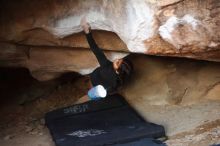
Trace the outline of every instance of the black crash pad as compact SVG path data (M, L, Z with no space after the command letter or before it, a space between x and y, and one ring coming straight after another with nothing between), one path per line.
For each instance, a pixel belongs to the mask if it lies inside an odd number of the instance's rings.
M134 141L124 143L120 144L116 144L113 146L167 146L166 144L158 140L157 140L150 138L144 138L140 139L137 139Z
M157 138L165 136L165 132L162 126L147 122L134 111L124 99L121 95L113 95L101 100L95 101L91 101L81 104L75 105L68 107L60 109L47 113L45 117L47 127L48 127L57 146L97 146L108 145L115 146L121 143L127 143L138 140L146 138Z

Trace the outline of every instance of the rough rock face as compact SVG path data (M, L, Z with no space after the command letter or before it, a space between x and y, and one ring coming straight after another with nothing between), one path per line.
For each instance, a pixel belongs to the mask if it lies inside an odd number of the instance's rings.
M197 61L189 59L185 59L162 57L151 57L144 55L132 55L130 56L133 61L135 70L133 78L124 86L121 93L132 106L145 118L149 121L160 124L165 126L167 135L170 136L178 133L182 131L187 131L192 128L194 132L196 127L204 124L207 122L218 120L220 116L219 108L220 106L220 95L219 97L220 89L220 63L203 61ZM198 145L191 142L194 140L190 139L190 142L193 146ZM181 145L180 142L173 146ZM181 144L185 146L189 144Z
M58 77L63 73L72 71L77 72L81 74L88 74L97 67L97 62L95 57L92 52L87 49L75 49L60 47L56 47L40 46L42 47L31 46L30 48L26 46L18 46L11 44L0 43L4 51L0 51L1 60L0 62L0 66L9 66L14 67L12 66L24 67L28 68L33 77L41 81L49 80ZM118 58L124 57L128 53L123 53L117 52L109 51L105 53L110 60L114 60Z
M129 82L124 86L122 94L129 100L130 100L134 103L144 102L150 105L189 105L203 101L214 100L220 100L219 92L220 94L220 63L213 63L205 61L197 61L185 59L170 58L162 57L151 57L143 55L133 55L129 56L133 60L134 66L134 75L130 82Z
M135 52L147 54L158 55L186 57L216 61L220 61L220 30L218 26L220 23L220 12L219 8L220 4L219 0L158 0L73 0L75 1L68 0L62 1L56 0L52 1L48 0L41 1L35 0L30 1L26 0L19 1L13 0L12 1L2 0L0 4L0 38L1 44L0 57L1 61L5 61L0 65L8 66L8 64L15 66L23 66L28 68L33 73L35 77L41 80L46 80L56 76L61 72L70 71L75 71L80 72L80 69L86 69L91 68L90 63L94 68L95 62L94 57L92 62L90 57L86 57L83 48L88 48L88 45L83 37L79 23L81 18L85 15L92 28L98 30L106 30L96 32L95 38L100 46L105 50L118 51ZM45 74L49 73L48 77L39 76L36 74ZM71 53L67 53L66 49L76 55L70 56ZM66 57L72 57L77 56L76 58L68 60ZM61 55L57 59L55 54ZM81 59L80 55L84 55L84 59ZM86 63L80 66L83 60ZM33 62L33 60L41 60L38 62ZM44 52L52 52L48 54ZM48 66L48 59L50 63Z

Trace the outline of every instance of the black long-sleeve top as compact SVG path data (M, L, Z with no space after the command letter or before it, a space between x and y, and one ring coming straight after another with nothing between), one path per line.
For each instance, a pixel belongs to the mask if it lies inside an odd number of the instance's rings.
M90 47L97 59L100 65L100 66L93 71L90 75L90 78L93 86L100 85L104 86L104 87L107 91L108 95L109 94L113 93L117 91L117 87L120 85L119 78L118 74L115 71L113 67L113 63L109 60L108 60L103 52L97 45L95 41L92 36L91 32L88 34L86 34L86 37Z

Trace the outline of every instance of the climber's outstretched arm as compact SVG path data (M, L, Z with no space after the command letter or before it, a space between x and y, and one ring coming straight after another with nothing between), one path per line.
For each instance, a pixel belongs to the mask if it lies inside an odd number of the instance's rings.
M81 26L83 29L86 35L87 40L91 49L95 55L98 61L101 66L105 65L105 64L110 62L106 57L102 50L100 49L93 38L91 31L91 28L88 22L86 22L85 17L81 20Z

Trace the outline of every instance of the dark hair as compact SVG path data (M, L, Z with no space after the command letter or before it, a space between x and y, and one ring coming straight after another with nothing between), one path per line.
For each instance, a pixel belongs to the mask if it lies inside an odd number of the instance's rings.
M131 76L133 72L133 65L130 60L129 60L126 58L124 58L123 61L118 70L119 76L120 84L122 84L130 79Z

